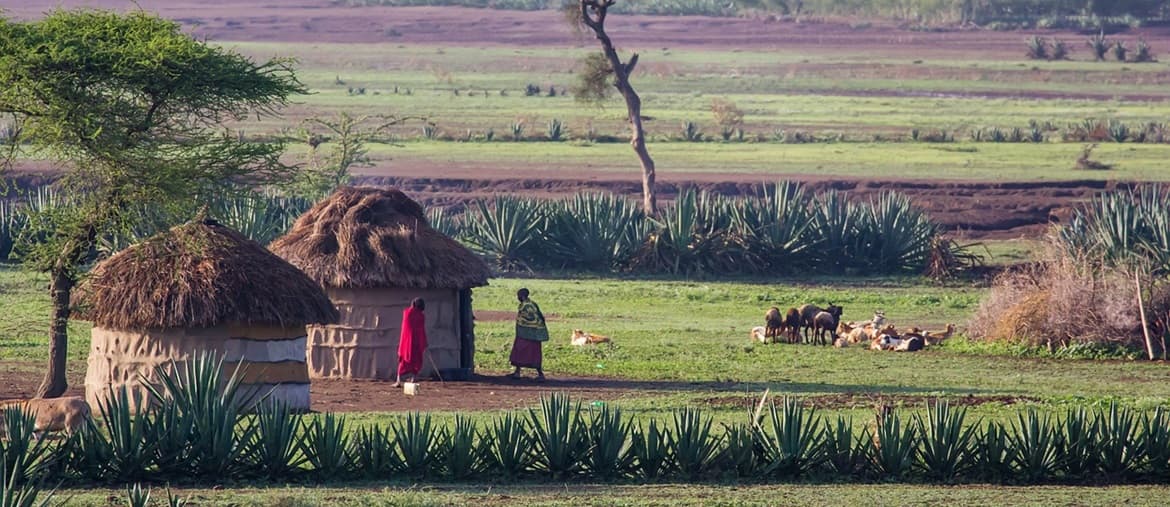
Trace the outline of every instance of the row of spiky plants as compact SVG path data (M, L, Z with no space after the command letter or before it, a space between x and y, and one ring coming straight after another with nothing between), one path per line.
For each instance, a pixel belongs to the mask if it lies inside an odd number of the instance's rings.
M607 194L579 194L570 199L546 201L509 196L477 201L456 227L447 215L433 214L432 221L457 234L504 270L546 268L603 271L626 269L689 275L801 272L876 274L922 272L930 263L940 230L925 213L900 194L887 193L865 203L850 199L836 190L813 196L797 183L785 182L764 187L757 197L733 198L687 188L655 217L645 217L632 200ZM973 257L960 255L947 258L968 261Z
M201 484L243 479L275 482L407 479L414 481L471 480L485 478L565 481L572 479L652 481L666 479L697 481L736 477L758 480L826 479L928 482L981 481L1032 484L1054 481L1083 482L1170 481L1170 417L1163 408L1141 413L1113 404L1104 409L1073 408L1058 416L1027 410L1008 423L969 421L965 410L939 401L908 417L894 410L881 410L873 423L861 427L845 416L825 419L793 397L767 404L767 394L743 423L718 426L699 408L678 409L667 418L632 418L613 406L583 407L559 393L541 399L540 406L479 422L459 414L450 424L423 413L410 413L385 422L353 426L344 416L328 413L310 419L240 389L239 372L225 371L223 362L204 355L182 366L160 371L161 379L152 389L159 402L138 411L124 389L117 392L98 409L102 424L94 423L64 441L49 444L32 437L33 419L11 409L6 415L7 440L0 440L4 498L33 498L47 484L136 484L143 481L178 481ZM2 506L33 504L5 501Z
M1136 267L1157 274L1170 274L1170 193L1165 186L1147 185L1139 188L1114 191L1097 195L1085 206L1077 209L1066 224L1056 229L1055 235L1058 243L1066 252L1093 265Z

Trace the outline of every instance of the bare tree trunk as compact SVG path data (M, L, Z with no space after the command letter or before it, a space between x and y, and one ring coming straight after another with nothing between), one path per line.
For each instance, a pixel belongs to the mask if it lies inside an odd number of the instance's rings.
M626 63L622 62L604 28L604 23L608 8L613 4L615 0L581 0L581 20L585 26L591 29L600 43L604 54L609 63L614 74L614 86L621 94L626 102L631 131L631 145L639 159L642 170L643 196L643 210L649 216L655 216L657 212L655 181L655 164L646 147L641 114L641 103L640 98L629 82L629 77L638 61L638 55L634 53Z
M67 348L68 344L67 326L70 314L70 302L71 292L74 282L66 268L55 268L51 275L51 286L52 318L50 330L50 355L47 373L36 394L37 398L53 398L62 396L68 387L66 377Z
M1135 270L1135 283L1138 306L1149 360L1154 361L1155 357L1147 319L1145 312L1139 275Z

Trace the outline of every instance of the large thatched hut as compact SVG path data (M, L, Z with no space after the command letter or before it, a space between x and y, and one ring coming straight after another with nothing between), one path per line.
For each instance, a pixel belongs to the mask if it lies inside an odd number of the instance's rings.
M126 386L137 404L148 397L139 375L154 379L156 366L180 365L207 352L223 357L227 376L239 367L243 392L256 396L265 395L298 410L309 410L309 379L305 360L306 324L336 322L338 313L318 285L294 267L259 244L214 221L199 219L159 234L118 253L99 264L77 292L78 317L93 322L92 339L85 384L87 400L93 404L106 397L112 388Z
M341 315L338 324L309 327L308 360L310 375L316 378L394 379L397 366L397 349L403 310L415 296L426 299L426 322L430 359L423 362L423 376L434 370L468 373L474 369L474 339L470 288L486 285L490 273L485 263L456 241L431 228L420 205L396 189L344 187L316 205L298 219L290 232L269 245L272 250L322 285Z

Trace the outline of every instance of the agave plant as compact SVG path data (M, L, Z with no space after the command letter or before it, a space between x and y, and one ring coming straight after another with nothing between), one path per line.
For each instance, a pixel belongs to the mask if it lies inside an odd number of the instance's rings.
M1048 416L1037 413L1033 408L1025 414L1017 414L1017 419L1010 439L1014 452L1014 464L1017 474L1030 483L1044 482L1054 476L1059 466L1059 440L1055 430Z
M872 436L867 429L863 429L861 433L855 435L852 422L843 416L838 416L834 422L826 422L824 436L825 462L837 477L849 477L863 473L866 466L869 453L869 448L872 444Z
M733 245L730 234L732 201L723 197L706 192L697 192L692 187L682 191L673 206L661 212L660 216L650 219L653 228L641 257L638 262L652 269L674 274L698 275L731 272L736 266L742 250Z
M671 455L671 443L673 436L668 428L661 428L656 419L652 419L644 426L636 426L633 432L633 450L636 457L636 469L639 476L649 480L654 480L665 476L673 470L675 461Z
M563 122L560 120L555 118L549 121L547 129L547 137L549 141L561 141L565 131Z
M513 479L530 470L535 460L533 445L533 438L528 429L525 420L512 413L508 413L496 419L490 427L487 439L487 457L491 470L501 473L505 478Z
M378 426L362 427L355 436L351 454L354 469L360 471L366 478L375 479L384 479L402 467L401 460L395 447L395 443L390 430Z
M749 477L757 474L760 466L756 450L755 433L750 425L742 424L729 425L724 424L726 447L724 451L723 468L738 477Z
M152 426L147 411L133 408L126 386L111 390L108 396L98 404L99 412L105 424L105 432L101 431L93 420L89 420L84 430L79 432L70 462L73 468L91 480L122 483L147 479L155 457L155 443L150 439Z
M3 472L0 476L0 488L15 495L19 492L21 486L35 483L39 483L54 458L55 450L35 435L35 417L17 407L10 406L0 410L0 433L7 439L0 439L0 466Z
M155 373L159 380L158 384L151 383L143 376L140 380L146 385L152 397L167 403L175 403L178 415L189 419L188 455L192 460L192 472L198 476L215 480L232 476L246 467L246 455L256 427L243 420L243 415L250 407L241 391L242 372L237 366L228 377L224 377L224 361L209 352L203 352L181 365L172 360L169 365L156 367Z
M1099 440L1098 445L1100 456L1100 468L1110 478L1127 478L1136 474L1142 462L1145 443L1141 440L1145 437L1139 430L1137 418L1131 410L1120 406L1115 402L1111 402L1108 410L1098 413Z
M588 450L588 440L587 429L582 421L580 404L572 402L566 395L555 393L541 399L540 410L530 409L529 413L533 436L537 468L556 478L569 477L582 471L581 467Z
M921 209L914 207L906 196L894 193L885 193L867 206L862 207L862 218L859 223L860 242L864 247L855 252L869 272L888 274L903 272L922 272L928 261L934 241L939 233L938 228Z
M829 191L816 197L810 205L812 210L812 223L809 236L818 244L813 257L820 272L841 273L863 270L865 266L860 262L860 254L866 247L861 231L862 223L866 218L865 212L847 199L845 194L835 191Z
M1014 470L1013 465L1016 461L1015 450L1012 446L1012 441L1002 424L993 421L986 424L976 440L976 451L973 455L973 466L979 478L993 482L1002 482L1013 476Z
M443 208L430 208L427 213L427 222L433 229L451 238L460 238L463 233L463 227L458 217L447 213Z
M442 455L443 444L440 440L440 434L434 424L431 415L416 412L412 412L392 427L401 464L399 471L412 477L419 478L428 476L439 470L446 456Z
M1087 45L1091 50L1097 61L1104 61L1107 53L1110 46L1109 42L1105 37L1103 32L1091 37L1087 40Z
M539 238L541 222L540 218L542 205L535 200L508 196L496 196L491 201L477 200L467 221L467 238L472 247L493 260L501 269L508 270L524 269L530 270L531 254Z
M804 475L819 466L826 460L825 439L825 430L814 409L807 409L797 400L786 397L781 401L779 410L774 402L769 409L770 433L759 420L755 422L756 440L761 449L762 470L764 475L794 478Z
M545 205L545 220L541 245L544 255L559 266L591 270L608 270L621 265L629 260L645 238L644 218L639 206L628 199L610 194L580 193L570 200L552 202Z
M1059 462L1065 474L1070 477L1083 477L1096 471L1100 457L1100 452L1098 448L1099 436L1098 420L1083 407L1076 407L1068 410L1060 421L1059 425L1060 433Z
M1027 40L1027 57L1036 60L1045 60L1049 58L1048 47L1044 39L1038 36L1033 36Z
M631 473L635 461L632 422L624 417L620 409L604 405L599 409L593 411L587 431L588 437L588 451L586 461L586 468L591 474L606 479L624 478Z
M1164 479L1170 475L1170 417L1164 408L1158 407L1151 413L1143 415L1141 428L1142 440L1146 446L1144 452L1148 465L1149 471L1153 477Z
M289 477L299 471L306 460L302 450L304 444L305 430L300 414L294 414L286 403L277 401L260 403L254 416L254 424L256 428L249 452L250 460L259 474L270 479L280 479Z
M126 503L127 507L146 507L150 505L151 491L149 487L145 488L144 489L140 483L135 483L126 487Z
M909 473L914 464L916 450L918 446L919 437L913 425L902 423L900 415L896 412L879 415L874 434L874 444L870 446L871 460L877 472L886 477L895 478L901 478Z
M330 412L312 421L307 427L304 440L304 450L305 458L315 475L322 479L333 479L344 476L352 470L352 459L349 434L346 430L346 421L344 416L339 416Z
M0 507L48 507L54 504L53 500L55 489L44 493L40 481L34 482L21 480L19 470L9 470L8 465L0 460Z
M928 477L946 481L952 480L966 472L971 465L974 439L974 426L965 426L966 409L952 409L946 401L939 401L928 407L926 417L917 416L918 431L921 436L921 444L918 454L918 465Z
M779 270L796 271L809 267L805 261L809 252L817 246L816 239L807 234L812 221L808 208L808 200L803 187L798 183L783 181L771 187L765 187L763 196L757 199L747 199L731 209L733 216L732 232L743 239L746 251L760 270L774 273Z
M482 440L477 440L477 433L475 424L472 419L460 414L456 416L454 424L448 434L445 429L439 440L443 448L439 455L444 458L443 469L449 478L460 480L475 476L485 470L485 457L480 447Z
M722 435L716 436L712 431L712 420L696 408L685 408L674 412L673 427L668 444L669 451L679 472L689 480L696 480L703 477L718 464L721 459Z

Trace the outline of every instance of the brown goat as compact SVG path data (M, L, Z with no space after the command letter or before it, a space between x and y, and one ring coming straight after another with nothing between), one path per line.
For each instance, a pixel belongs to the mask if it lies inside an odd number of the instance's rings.
M799 340L799 330L801 323L801 316L799 311L794 308L789 308L786 313L784 320L784 324L788 337L789 343L796 344Z
M784 330L784 322L780 313L780 309L776 307L771 307L765 314L765 318L766 330L765 337L773 343L777 341Z
M825 345L837 339L838 316L826 311L820 311L814 318L814 337L817 344ZM826 341L825 336L827 332L832 340Z
M842 307L829 303L828 307L824 309L812 304L804 304L798 309L801 320L801 325L804 331L804 338L806 343L810 342L809 331L815 331L815 325L814 318L822 311L833 315L835 319L831 331L835 331L836 325L836 320L839 320L843 311Z

